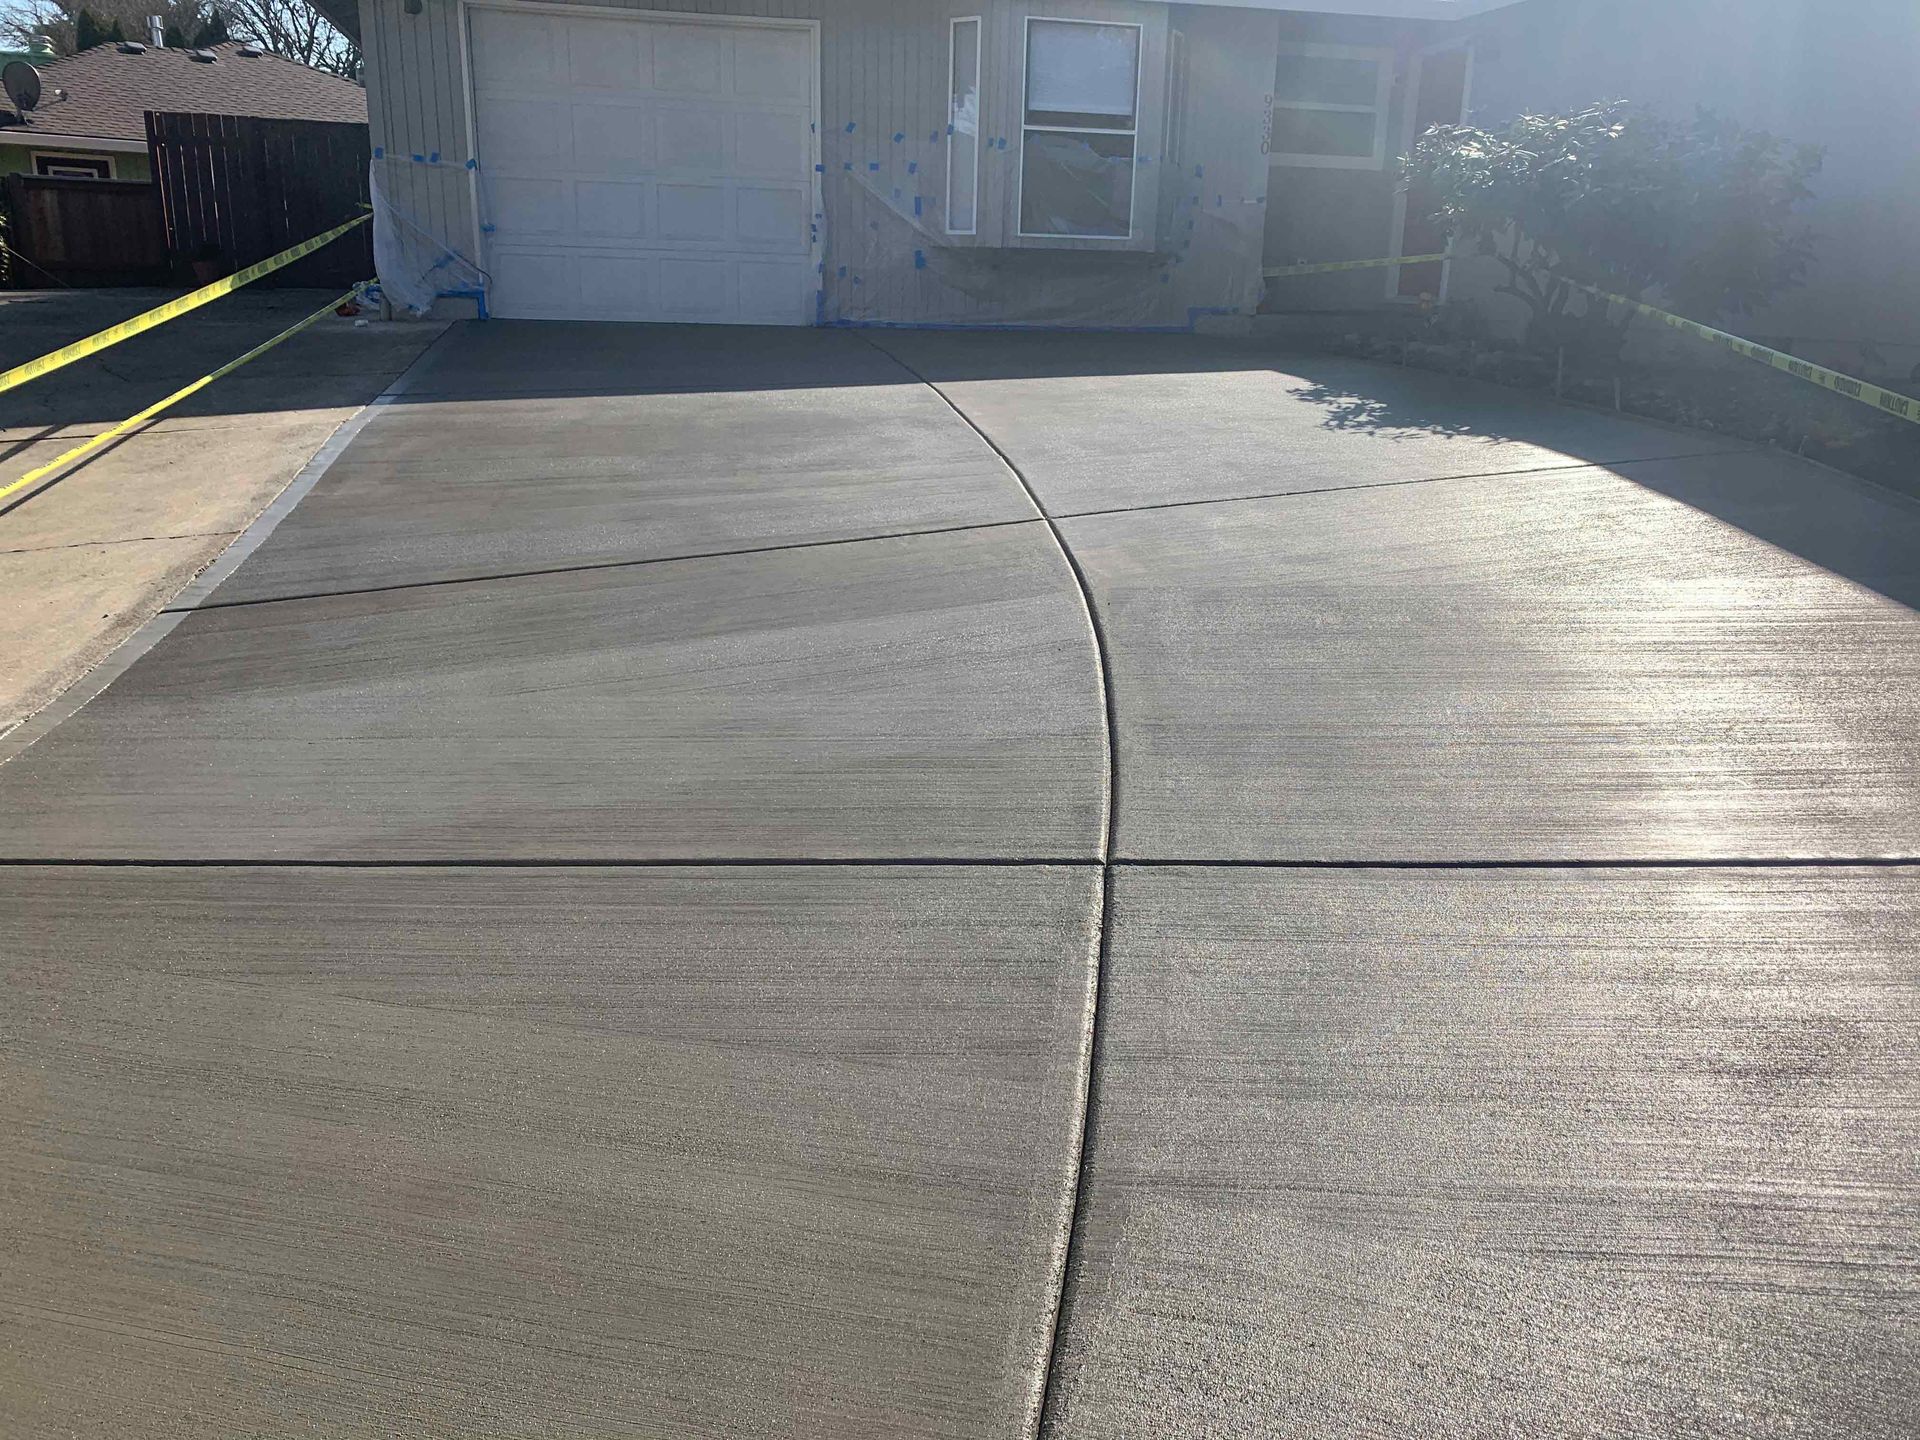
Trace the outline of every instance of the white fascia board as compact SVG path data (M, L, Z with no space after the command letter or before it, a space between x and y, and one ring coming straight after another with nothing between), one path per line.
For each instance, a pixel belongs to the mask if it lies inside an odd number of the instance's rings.
M46 130L35 127L0 126L0 144L42 149L145 154L148 150L147 142L115 138L96 137Z

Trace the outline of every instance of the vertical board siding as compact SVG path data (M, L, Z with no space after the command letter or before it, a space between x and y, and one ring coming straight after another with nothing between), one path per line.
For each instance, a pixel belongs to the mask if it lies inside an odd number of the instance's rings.
M1268 171L1260 148L1265 94L1272 84L1275 32L1271 15L1128 0L581 0L585 8L817 21L820 25L822 190L821 316L829 322L1094 324L1186 327L1197 310L1249 310L1256 301ZM1136 241L1011 245L1019 155L1023 20L1030 13L1145 24ZM470 178L461 18L456 0L424 0L423 14L405 15L402 0L362 0L371 130L386 190L404 219L478 267L473 192L485 185ZM947 236L945 210L949 21L964 14L982 17L982 124L977 237ZM1208 178L1206 191L1188 187L1177 215L1163 154L1170 12L1197 62L1184 134Z

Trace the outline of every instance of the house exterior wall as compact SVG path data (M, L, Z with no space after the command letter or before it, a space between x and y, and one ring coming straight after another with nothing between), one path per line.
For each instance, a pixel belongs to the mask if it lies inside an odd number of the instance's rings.
M1070 324L1188 328L1201 312L1250 312L1259 300L1267 168L1261 145L1275 52L1276 17L1270 13L1120 0L618 0L597 8L814 20L820 25L823 225L818 316L823 323ZM1135 22L1144 28L1134 237L1129 241L1024 240L1015 235L1025 20L1029 15ZM388 197L407 220L453 252L478 264L475 205L484 208L485 155L471 172L457 0L422 0L422 14L407 15L402 0L362 0L361 17L372 140ZM945 213L950 21L968 15L983 19L979 234L947 235ZM1172 83L1176 51L1185 84Z
M1560 111L1618 97L1645 104L1680 119L1701 105L1740 123L1827 148L1807 218L1818 238L1818 255L1805 288L1789 292L1764 313L1732 322L1734 328L1830 363L1867 368L1858 343L1867 340L1901 377L1920 361L1920 33L1920 5L1913 0L1855 0L1841 7L1818 0L1774 0L1761 21L1751 0L1530 0L1478 20L1473 96L1474 121L1491 127L1527 111ZM1452 298L1479 298L1503 329L1518 323L1518 302L1490 294L1498 272L1483 262L1456 266Z
M1275 267L1307 262L1384 258L1397 252L1399 164L1407 139L1407 121L1419 53L1452 33L1441 24L1321 15L1287 14L1280 17L1279 45L1336 45L1391 51L1393 76L1386 122L1386 158L1379 169L1308 168L1279 163L1271 169L1264 248L1266 265ZM1310 279L1278 282L1268 297L1271 308L1321 310L1378 306L1390 293L1399 272L1384 269L1315 276Z
M152 179L149 156L143 152L108 152L89 150L82 144L61 144L56 138L30 145L8 143L0 145L0 174L34 174L33 157L35 153L47 152L111 160L113 169L111 179L131 181L144 181Z

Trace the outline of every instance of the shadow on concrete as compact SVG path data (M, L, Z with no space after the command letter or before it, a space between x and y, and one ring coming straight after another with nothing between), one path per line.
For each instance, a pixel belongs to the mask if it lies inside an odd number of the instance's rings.
M840 388L1002 382L1045 390L1050 382L1270 372L1277 380L1272 443L1283 460L1287 433L1353 436L1393 444L1439 439L1534 444L1573 461L1600 465L1913 608L1920 608L1920 503L1804 461L1704 432L1691 432L1551 402L1489 383L1343 357L1283 352L1267 341L1191 335L1050 331L822 329L493 321L463 324L413 366L403 403ZM30 441L70 428L114 423L252 346L325 302L325 291L263 290L238 294L0 399L0 459L18 457ZM366 403L423 350L428 338L413 326L325 322L168 412L173 420ZM43 353L156 304L173 292L115 290L0 296L0 367Z
M241 355L337 296L332 290L291 289L241 291L0 396L0 462L17 457L24 443L74 429L93 430L121 422L147 406ZM442 327L395 323L355 326L347 319L327 319L168 410L167 421L364 404L386 385ZM176 298L185 291L150 289L75 290L0 293L0 370L37 358Z

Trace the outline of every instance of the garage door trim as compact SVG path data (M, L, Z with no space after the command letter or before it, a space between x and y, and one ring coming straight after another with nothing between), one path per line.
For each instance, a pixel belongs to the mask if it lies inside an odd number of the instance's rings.
M803 32L808 36L811 56L809 101L812 118L808 136L812 218L809 227L808 265L811 273L818 277L822 259L824 203L821 176L821 102L822 80L821 29L820 21L751 16L619 8L593 3L542 3L538 0L460 0L457 17L461 90L468 155L476 160L467 167L468 202L472 225L472 253L479 263L488 256L483 237L477 150L478 143L470 13L475 10L510 11L603 20L759 28Z

